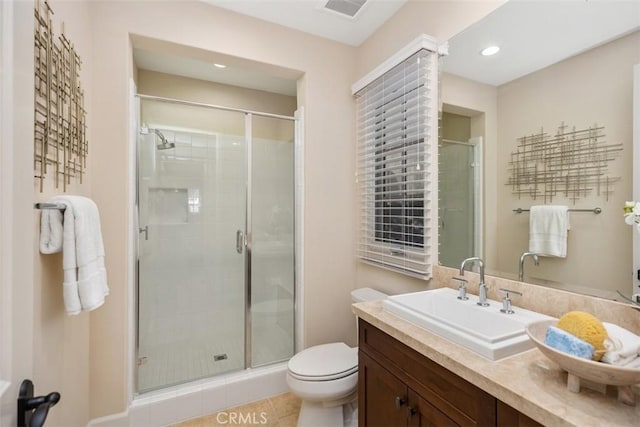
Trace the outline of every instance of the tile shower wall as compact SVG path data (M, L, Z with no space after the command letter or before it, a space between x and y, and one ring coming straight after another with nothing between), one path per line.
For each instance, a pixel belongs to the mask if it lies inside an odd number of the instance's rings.
M244 320L245 310L244 257L236 252L236 231L245 229L246 190L245 137L159 129L167 140L175 144L175 149L158 150L156 146L160 141L152 132L142 136L139 157L139 197L140 227L147 227L147 233L140 233L139 246L140 267L138 391L142 392L244 368ZM293 297L293 237L294 215L293 142L253 138L253 181L252 331L253 337L252 353L253 367L288 359L294 352ZM215 360L217 355L225 355L227 359Z
M141 145L139 190L140 226L148 228L148 240L140 239L139 352L140 361L138 390L143 391L243 367L244 259L235 252L235 230L244 227L244 218L238 214L244 212L244 153L243 138L162 130L163 135L176 146L172 149L156 150L157 137L152 133L144 137ZM213 361L216 354L227 354L227 360Z
M157 138L153 133L143 136L139 159L139 193L140 227L148 227L148 241L140 234L139 357L138 391L143 391L244 368L244 257L236 252L236 231L245 229L246 183L244 136L230 136L159 129L168 141L176 144L174 149L156 150ZM259 179L254 204L265 207L255 219L257 241L254 270L254 300L259 311L256 318L261 340L255 344L253 353L259 364L291 357L284 349L293 348L293 315L278 317L278 310L292 310L292 303L285 305L280 302L293 297L292 243L293 235L292 214L293 178L280 170L292 170L293 144L273 141L255 144L255 154L261 160L254 163L255 176L269 179ZM291 221L279 220L280 208L291 216ZM215 361L215 355L226 355L226 359ZM284 252L290 255L278 257Z

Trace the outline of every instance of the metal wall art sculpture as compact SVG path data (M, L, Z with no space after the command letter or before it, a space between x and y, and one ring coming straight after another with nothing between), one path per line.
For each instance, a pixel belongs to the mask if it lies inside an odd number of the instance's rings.
M55 188L58 189L61 181L64 192L74 176L82 184L82 176L86 167L86 160L88 145L87 139L86 112L84 108L84 92L81 87L79 76L81 61L70 40L66 37L63 22L61 33L56 39L53 34L52 19L53 12L47 1L36 0L35 13L35 61L34 65L35 75L34 107L35 111L34 138L34 163L35 177L42 193L46 174L52 171L54 175Z
M622 149L622 144L608 144L605 140L604 127L595 124L587 129L578 130L574 127L570 129L562 123L555 134L549 135L542 130L538 133L518 138L518 145L516 151L512 152L509 164L510 176L506 185L512 186L512 193L520 196L525 195L535 199L542 198L545 203L552 202L554 197L562 196L573 201L591 195L594 191L597 196L603 196L607 200L613 189L613 184L621 178L609 176L608 165Z

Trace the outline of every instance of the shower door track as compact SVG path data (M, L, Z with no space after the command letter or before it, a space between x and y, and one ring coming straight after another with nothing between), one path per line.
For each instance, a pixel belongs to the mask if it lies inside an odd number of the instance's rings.
M230 111L253 115L253 116L257 116L281 119L286 120L295 121L295 117L255 111L238 108L221 106L219 105L195 102L164 97L160 97L151 95L137 94L135 95L141 99L150 100L161 102L174 103L184 105L200 107Z
M252 120L253 116L272 118L286 120L296 123L296 117L223 106L151 95L137 94L135 96L139 99L212 109L241 113L245 115L246 153L247 180L246 193L246 216L244 246L246 252L245 261L245 339L244 369L252 368L252 334L251 261L252 254L251 243L252 220L251 215L252 204L251 197L251 187L252 145ZM139 269L139 254L136 254L136 309L135 317L137 321L136 331L139 327L139 288L140 284ZM136 351L136 372L141 363L139 359L139 339L137 331L135 341ZM139 395L138 384L138 372L135 376L135 393ZM139 203L136 184L136 204L139 210ZM294 296L297 289L294 285ZM294 283L296 274L294 269ZM136 169L138 167L136 158Z

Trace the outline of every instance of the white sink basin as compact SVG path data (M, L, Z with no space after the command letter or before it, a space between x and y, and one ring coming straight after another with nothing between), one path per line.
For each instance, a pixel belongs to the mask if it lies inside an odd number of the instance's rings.
M497 360L536 347L525 332L526 325L541 320L549 320L554 318L514 306L514 314L501 314L502 303L488 299L490 307L477 306L478 296L468 294L469 299L465 301L457 299L458 292L450 288L442 288L434 290L391 296L383 300L383 309L465 347L491 360Z

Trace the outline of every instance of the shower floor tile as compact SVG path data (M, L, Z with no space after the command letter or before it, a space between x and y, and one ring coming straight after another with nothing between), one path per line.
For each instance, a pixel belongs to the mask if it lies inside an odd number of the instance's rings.
M240 336L219 335L202 339L186 340L143 347L140 348L140 357L146 357L145 363L138 367L138 389L141 393L186 382L214 376L228 372L241 370L244 366L244 338ZM254 367L289 359L293 354L292 337L279 327L263 328L258 321L254 334L258 338L254 344L253 355ZM226 353L227 359L216 361L214 356Z
M182 343L158 345L145 349L141 349L141 355L147 357L146 362L139 367L138 374L139 378L138 389L142 392L165 387L185 382L217 375L226 372L242 369L244 362L244 342L240 337L230 339L219 339L214 342ZM227 359L218 362L214 361L214 356L219 354L227 354Z
M290 393L286 393L245 405L224 410L210 415L190 420L175 425L172 427L213 427L234 425L235 426L251 426L260 425L274 427L296 427L301 403L299 398Z

